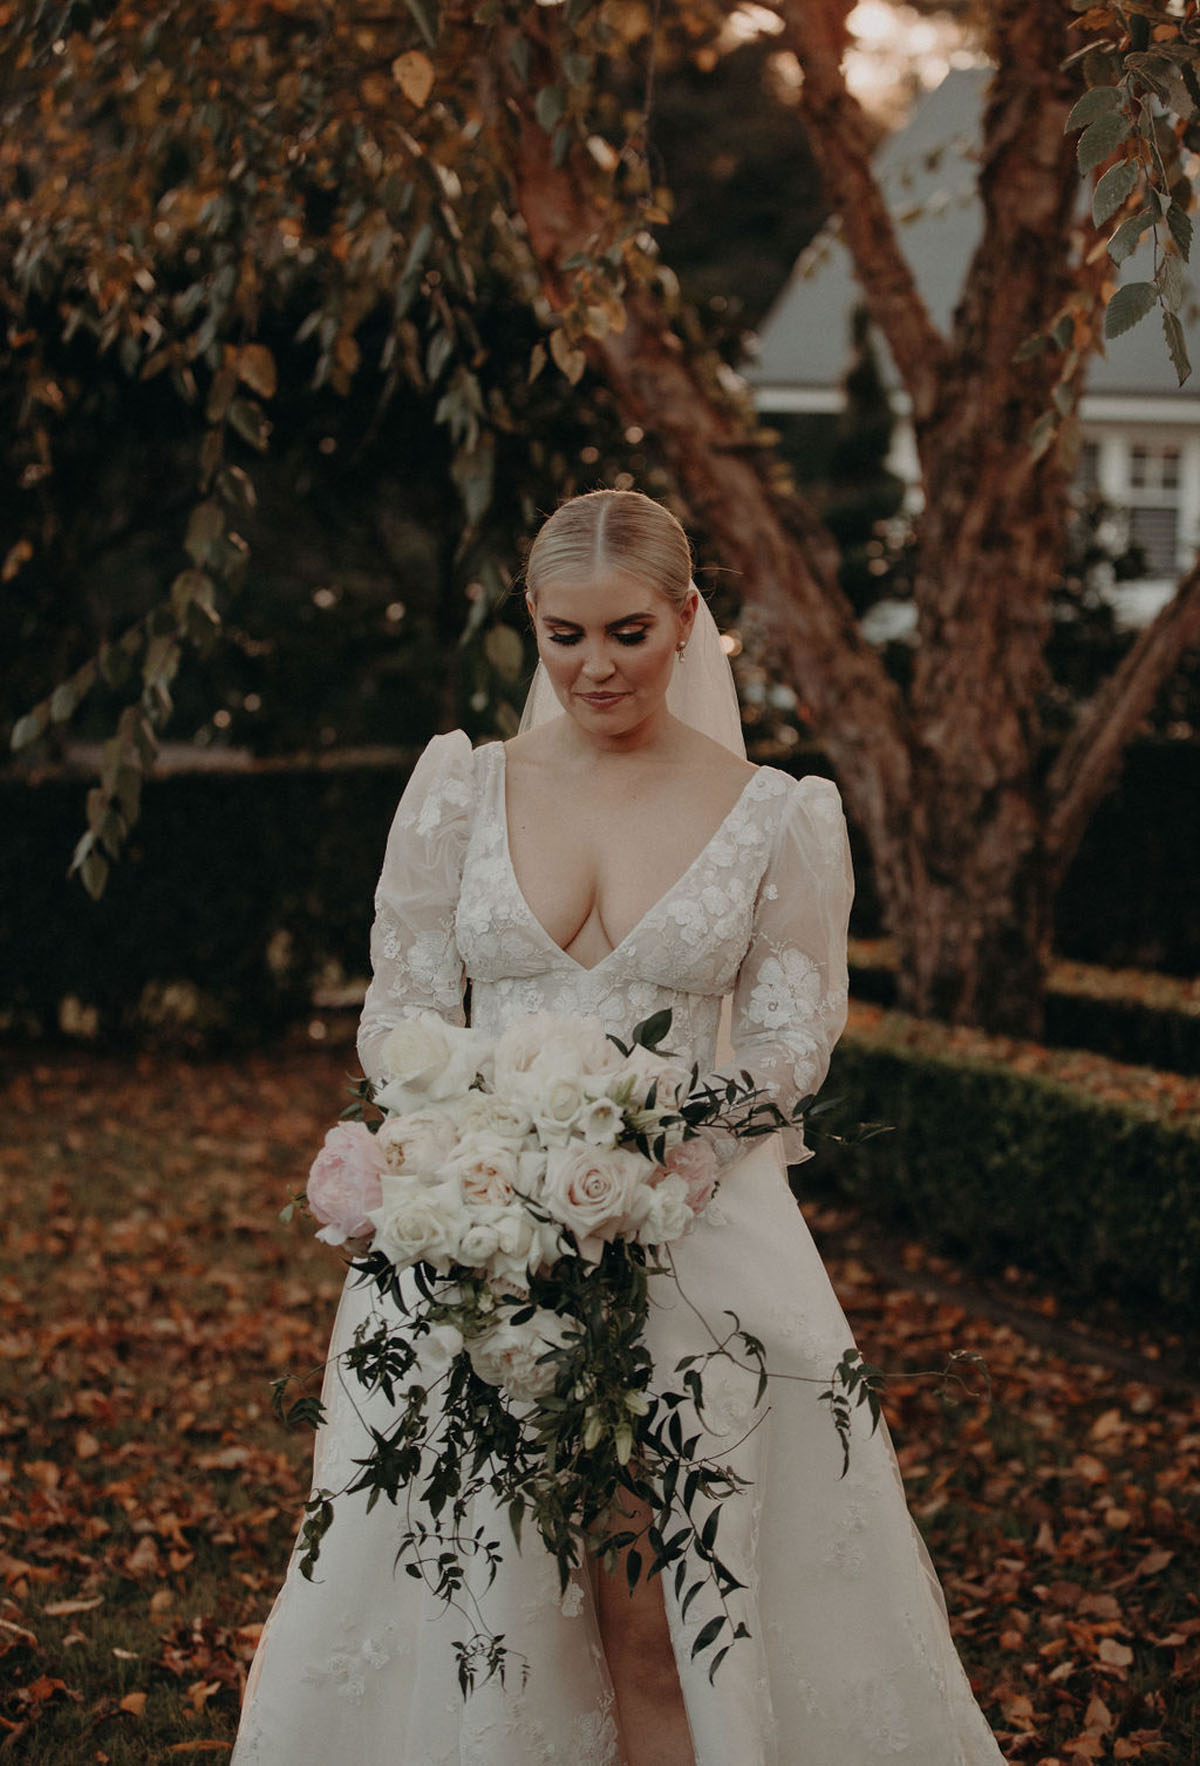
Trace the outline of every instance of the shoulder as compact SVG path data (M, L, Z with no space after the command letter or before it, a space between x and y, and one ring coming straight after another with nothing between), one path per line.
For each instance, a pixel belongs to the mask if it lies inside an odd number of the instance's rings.
M846 841L846 825L841 795L833 780L813 774L794 777L775 767L759 767L754 792L769 801L775 814L775 851L785 847L840 846Z
M418 834L427 835L452 823L468 820L474 807L476 792L475 752L466 733L460 729L431 738L414 765L398 807L395 824L397 828L414 828Z

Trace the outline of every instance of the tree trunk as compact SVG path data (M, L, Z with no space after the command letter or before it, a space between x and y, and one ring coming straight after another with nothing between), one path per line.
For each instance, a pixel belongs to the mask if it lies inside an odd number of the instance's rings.
M804 0L791 38L805 67L804 104L827 160L865 296L909 385L926 496L915 545L919 636L914 685L907 705L862 635L838 581L837 543L797 495L782 488L747 421L675 335L657 301L640 285L625 297L626 328L582 341L625 415L654 438L683 497L742 587L747 613L768 632L778 672L796 686L871 851L886 925L899 947L899 1001L911 1011L1015 1034L1037 1035L1065 817L1075 831L1115 772L1133 713L1164 682L1200 616L1200 583L1192 578L1175 620L1161 617L1159 640L1114 679L1118 741L1084 718L1076 757L1088 780L1088 803L1071 800L1069 780L1039 781L1043 742L1039 713L1051 589L1061 574L1068 510L1065 477L1055 449L1034 460L1029 431L1050 402L1056 367L1050 355L1016 360L1021 343L1051 326L1081 281L1067 246L1077 183L1062 125L1073 93L1061 67L1067 8L999 0L991 24L1006 45L988 102L980 183L987 222L948 341L930 324L871 176L859 111L846 93L839 66L846 0ZM575 297L570 261L594 250L611 199L595 195L571 158L555 166L544 133L510 92L513 195L548 302L562 313Z

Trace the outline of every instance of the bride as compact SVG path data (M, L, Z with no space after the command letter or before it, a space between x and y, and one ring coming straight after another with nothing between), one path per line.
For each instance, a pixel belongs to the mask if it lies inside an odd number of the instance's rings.
M233 1766L859 1766L880 1758L923 1766L995 1766L1001 1759L952 1645L939 1585L908 1513L887 1433L856 1424L845 1478L834 1428L816 1395L852 1339L786 1180L785 1161L808 1157L797 1129L761 1141L715 1143L723 1174L718 1195L675 1251L679 1290L656 1278L646 1343L664 1380L732 1310L763 1343L774 1380L760 1405L753 1376L721 1361L706 1373L705 1447L748 1482L723 1508L721 1556L741 1582L746 1627L713 1678L692 1651L698 1620L681 1613L668 1576L637 1580L585 1565L564 1594L537 1531L507 1545L494 1583L474 1590L488 1625L529 1668L461 1694L454 1669L454 1618L422 1584L395 1571L396 1509L343 1496L310 1583L293 1564L264 1630L250 1675ZM396 811L377 894L370 985L358 1038L364 1072L375 1079L386 1033L410 1012L432 1009L461 1024L467 983L472 1022L494 1036L515 1017L535 1011L596 1015L618 1036L664 1005L672 1008L671 1048L707 1070L747 1071L785 1110L819 1086L846 1016L845 932L852 888L843 818L833 785L746 763L730 673L713 623L692 582L685 533L665 509L636 492L598 491L567 501L543 526L528 557L527 593L541 661L518 737L473 750L462 732L432 739ZM339 1379L337 1360L377 1296L349 1281L335 1323L314 1460L314 1488L341 1489L387 1413L381 1397ZM721 1003L732 997L732 1050L717 1056Z

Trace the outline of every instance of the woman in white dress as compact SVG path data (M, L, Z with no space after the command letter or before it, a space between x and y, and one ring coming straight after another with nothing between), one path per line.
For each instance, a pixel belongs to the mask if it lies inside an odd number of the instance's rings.
M737 1640L710 1683L705 1656L692 1657L703 1602L684 1617L668 1576L637 1583L585 1565L562 1596L554 1561L532 1528L519 1548L481 1500L477 1520L506 1544L495 1583L475 1590L486 1623L529 1668L460 1693L453 1644L463 1626L430 1591L394 1568L400 1519L389 1503L342 1496L310 1583L293 1561L252 1666L233 1766L852 1766L885 1759L915 1766L995 1766L1001 1758L954 1650L938 1583L908 1514L888 1435L856 1418L848 1475L820 1389L852 1339L786 1180L785 1161L808 1157L796 1129L753 1142L718 1141L721 1189L674 1255L684 1299L666 1278L653 1278L647 1342L664 1387L681 1357L710 1347L699 1313L723 1331L728 1309L764 1343L773 1380L760 1407L754 1377L721 1360L706 1371L705 1449L748 1481L722 1508L720 1553L745 1588L737 1597L750 1636ZM418 763L395 816L376 899L371 982L358 1038L364 1071L375 1078L381 1041L409 1013L432 1009L461 1024L467 983L472 1022L492 1034L533 1011L596 1015L618 1036L661 1007L672 1008L671 1048L711 1071L748 1069L784 1110L819 1087L846 1014L846 924L852 888L843 818L834 786L745 762L728 662L691 578L687 539L671 515L639 493L600 491L566 502L542 528L528 559L528 598L541 660L520 736L473 750L463 733L434 738ZM378 1296L349 1282L334 1326L313 1487L340 1490L388 1410L339 1376L337 1358ZM732 1053L717 1063L720 1005L732 995Z

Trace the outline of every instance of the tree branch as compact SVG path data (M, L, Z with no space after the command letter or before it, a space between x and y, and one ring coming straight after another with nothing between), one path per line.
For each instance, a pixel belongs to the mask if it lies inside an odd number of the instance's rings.
M1120 665L1093 697L1061 749L1045 783L1048 811L1046 847L1055 882L1062 879L1095 809L1115 780L1125 748L1188 649L1200 641L1200 557L1177 587L1176 594L1141 634Z
M868 310L887 342L900 375L912 401L913 419L918 431L934 409L948 352L945 340L932 321L898 239L896 226L872 167L870 147L874 132L862 107L847 88L841 65L846 47L849 0L783 0L784 41L798 57L804 76L800 105L827 194L840 219L842 235L849 250Z

